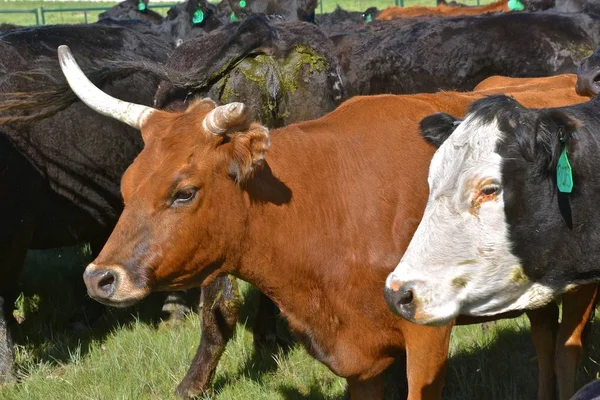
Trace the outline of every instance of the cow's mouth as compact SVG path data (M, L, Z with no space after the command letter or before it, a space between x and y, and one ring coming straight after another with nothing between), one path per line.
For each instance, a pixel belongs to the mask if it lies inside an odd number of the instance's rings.
M118 265L103 266L91 264L86 269L83 276L89 296L100 303L110 306L122 308L128 307L136 303L144 298L151 292L147 285L140 285L136 283L122 266Z

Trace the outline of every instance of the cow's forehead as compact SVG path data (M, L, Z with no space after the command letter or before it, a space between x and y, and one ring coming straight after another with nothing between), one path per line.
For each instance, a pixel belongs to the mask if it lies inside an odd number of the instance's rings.
M503 134L499 127L497 119L488 120L475 115L469 115L465 119L435 153L430 166L429 177L429 184L433 191L446 190L449 186L456 186L460 178L481 175L496 175L500 179L500 164L501 158L496 151L499 141L503 139Z

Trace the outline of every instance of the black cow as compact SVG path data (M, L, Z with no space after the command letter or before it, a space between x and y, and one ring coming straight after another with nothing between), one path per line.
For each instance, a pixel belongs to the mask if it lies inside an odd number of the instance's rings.
M579 95L586 96L597 96L600 92L600 48L597 48L592 55L582 61L577 71L577 81L576 90Z
M318 4L318 0L284 0L280 1L276 0L228 0L231 9L234 16L234 20L241 20L253 14L280 15L284 21L297 21L315 22L315 11Z
M546 76L575 71L582 59L591 54L596 45L600 31L600 21L584 13L560 14L545 12L531 13L509 13L480 17L465 17L408 21L404 20L378 21L358 26L351 32L331 37L336 45L337 53L348 81L350 94L403 93L434 92L438 90L472 90L481 80L493 75L520 77Z
M61 76L35 73L35 79L25 79L19 74L29 71L40 71L56 65L54 49L59 44L68 43L77 48L87 69L102 66L92 61L135 57L156 62L166 60L169 47L166 42L156 37L143 37L127 29L94 25L75 26L48 26L10 31L1 35L0 46L3 56L0 79L0 118L4 124L0 128L0 206L2 212L0 228L0 302L4 309L0 314L0 326L5 326L4 317L12 313L17 281L28 249L44 249L90 242L94 253L98 252L113 228L122 209L119 187L120 176L141 148L142 142L137 131L100 116L78 103L62 110L56 110L51 97L36 97L34 113L48 118L33 124L9 123L13 117L26 121L35 117L27 111L7 114L7 110L27 103L25 92L40 91L53 85ZM149 104L157 81L136 73L125 80L116 80L103 86L116 95L122 95ZM12 348L7 330L0 338L0 381L10 379L12 368ZM13 101L6 95L11 92L21 93L21 97Z
M8 24L2 23L0 25L0 32L8 31L10 30L22 28L20 26L12 24Z
M598 175L600 142L600 98L573 106L550 109L528 109L507 96L494 96L473 103L463 122L454 130L451 116L429 118L427 130L430 135L437 130L434 141L442 144L432 160L429 174L430 196L423 218L405 254L385 286L401 296L397 312L414 322L432 324L444 323L458 315L491 315L514 310L534 309L550 302L557 296L576 285L600 281L600 217L596 212L600 182ZM432 125L436 119L440 129Z
M190 40L175 50L162 74L164 78L156 94L155 107L166 108L186 102L195 97L210 97L219 102L226 103L243 100L257 119L267 126L273 128L283 126L294 122L317 118L332 110L345 98L344 85L337 61L333 56L334 51L333 44L315 25L303 22L269 22L264 16L251 16L241 24L232 24L198 38ZM210 64L212 59L228 59L223 63L229 67L224 70ZM240 38L238 42L229 40L233 35ZM247 49L259 49L250 56Z
M342 33L356 28L356 26L371 22L375 19L379 12L376 7L371 7L363 12L347 11L338 6L332 13L326 13L316 17L316 24L328 34Z
M107 18L118 20L140 20L155 24L161 23L163 19L162 15L149 9L148 6L149 0L126 0L119 3L108 10L98 15L99 20Z
M150 20L146 18L140 18L141 13L134 10L133 0L127 0L114 7L105 13L100 14L98 23L105 25L122 26L136 31L143 34L150 34L162 37L169 40L173 47L180 45L185 40L211 31L227 23L229 10L227 6L215 6L204 0L189 0L171 7L164 18L157 14L161 20Z

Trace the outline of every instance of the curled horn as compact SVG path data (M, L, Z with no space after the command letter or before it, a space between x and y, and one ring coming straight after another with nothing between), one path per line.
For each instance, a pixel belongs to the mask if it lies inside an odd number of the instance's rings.
M207 114L203 122L203 127L206 132L215 135L221 135L228 131L229 129L246 121L248 112L245 103L237 102L232 103L216 107Z
M58 56L60 65L69 85L75 94L87 105L95 111L101 114L115 119L125 123L139 130L145 121L155 109L147 106L131 103L117 99L105 93L94 85L85 75L78 65L70 51L69 47L65 45L58 46Z

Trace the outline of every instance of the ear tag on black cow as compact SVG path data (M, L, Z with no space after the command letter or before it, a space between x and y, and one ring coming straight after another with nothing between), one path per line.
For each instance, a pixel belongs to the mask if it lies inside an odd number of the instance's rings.
M247 4L245 0L240 0L239 3L240 8L245 8Z
M143 1L139 1L138 6L138 11L143 12L145 12L147 10L147 6Z
M192 22L195 24L199 24L203 22L204 18L204 13L201 9L197 9L194 13L192 17Z
M236 15L236 14L232 12L229 19L231 23L232 22L236 22L239 21L239 20Z
M572 169L568 157L567 144L565 143L561 154L558 161L557 168L557 186L559 191L563 193L571 193L573 188L573 182Z
M520 11L524 10L524 5L518 0L509 0L507 5L510 11Z
M366 23L368 23L372 22L372 16L371 14L367 14L367 15L365 19Z

